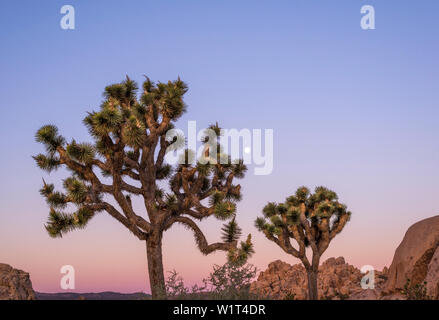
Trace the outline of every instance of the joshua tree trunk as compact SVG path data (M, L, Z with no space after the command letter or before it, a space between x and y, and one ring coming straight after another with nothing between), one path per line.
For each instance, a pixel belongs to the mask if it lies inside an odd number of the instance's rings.
M317 280L318 271L317 270L309 269L311 270L307 270L308 286L308 299L311 300L318 300Z
M147 245L147 255L150 284L152 299L157 300L162 299L166 299L166 294L164 274L163 268L162 249L162 234L157 235L151 234L146 241Z

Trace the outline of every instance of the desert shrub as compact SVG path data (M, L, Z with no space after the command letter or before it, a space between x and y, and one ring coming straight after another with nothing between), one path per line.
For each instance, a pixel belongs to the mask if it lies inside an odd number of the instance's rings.
M169 299L176 300L197 299L201 297L206 290L206 286L201 286L195 285L188 289L184 284L183 278L179 275L177 271L173 270L169 272L169 276L166 278L165 283L167 298Z
M250 286L255 277L257 272L257 268L250 264L246 264L241 266L231 263L227 263L221 266L217 265L213 266L213 272L211 272L207 279L204 280L210 292L210 299L229 300L239 300L256 299L257 297L249 292Z
M173 270L169 272L169 276L168 277L165 281L165 285L166 289L167 297L171 299L176 297L188 295L188 289L185 287L183 279L178 273L177 271Z
M291 291L288 291L286 295L284 296L283 300L295 300L296 294Z
M227 263L223 265L215 265L212 271L207 278L203 279L203 286L196 285L190 288L185 286L183 278L174 270L170 272L166 282L166 290L168 299L181 300L191 299L196 300L206 299L213 300L245 300L262 298L250 293L250 286L255 277L257 272L257 268L250 264L246 264L241 266L231 263Z
M348 300L350 296L348 295L350 294L345 294L341 293L338 291L336 291L335 294L335 296L339 298L341 300Z
M380 274L382 275L378 275L378 278L383 279L385 281L389 280L388 279L388 276L386 275Z
M409 278L405 283L404 288L401 292L406 298L408 300L429 300L433 299L431 297L427 295L427 287L426 289L427 282L420 283L415 285L411 285L411 282Z

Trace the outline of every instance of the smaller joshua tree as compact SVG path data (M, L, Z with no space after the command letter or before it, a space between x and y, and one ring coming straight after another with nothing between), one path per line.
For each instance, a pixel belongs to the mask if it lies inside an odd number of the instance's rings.
M317 287L317 275L321 256L329 246L330 242L337 234L341 232L351 216L351 212L347 211L347 206L338 202L338 197L336 193L324 187L317 187L313 195L307 187L299 187L295 194L287 198L285 203L278 203L271 202L266 205L263 210L264 217L257 218L255 223L257 228L270 240L274 242L279 246L287 253L301 260L306 270L308 279L308 298L311 300L318 300ZM312 251L312 258L310 262L305 252L307 247L310 247ZM298 248L293 247L290 239L294 239L297 244Z

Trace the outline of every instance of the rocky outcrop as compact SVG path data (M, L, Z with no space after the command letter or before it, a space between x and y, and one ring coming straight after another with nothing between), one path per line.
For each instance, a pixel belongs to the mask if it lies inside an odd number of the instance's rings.
M6 264L0 264L0 300L35 300L35 294L28 274L20 270L15 269L10 266Z
M439 298L439 248L437 249L436 249L434 254L428 266L427 274L424 280L427 284L426 285L427 291L427 295L433 299L438 300Z
M257 281L252 283L250 288L250 292L260 297L274 299L283 299L289 297L300 299L306 297L306 277L304 268L298 264L292 266L280 260L275 261L270 263L267 270L264 271L259 274Z
M408 229L401 243L396 250L394 256L392 263L389 269L389 277L385 289L386 293L396 293L403 289L409 279L411 285L421 284L425 281L427 282L428 294L434 298L438 298L439 272L439 254L438 250L439 244L439 216L435 216L416 223Z
M320 266L318 276L318 291L319 299L367 299L371 300L378 299L380 295L380 291L386 278L383 272L375 272L375 283L376 289L363 290L360 283L364 275L360 270L353 266L346 263L343 257L337 258L329 258ZM301 300L307 298L307 281L306 272L304 268L300 263L292 266L284 262L278 260L269 264L268 269L260 273L257 281L253 282L250 289L252 293L262 297L276 299L297 299Z

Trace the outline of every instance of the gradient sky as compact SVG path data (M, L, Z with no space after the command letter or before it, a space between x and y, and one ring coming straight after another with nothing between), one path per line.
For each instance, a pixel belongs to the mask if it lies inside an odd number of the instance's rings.
M347 262L359 267L368 264L380 269L391 262L394 251L409 226L418 220L438 214L439 202L438 138L439 94L439 52L438 1L376 1L372 0L306 1L92 1L88 0L0 1L0 92L1 100L0 231L0 261L30 272L35 290L50 292L60 291L61 265L73 265L76 270L76 291L149 291L145 246L105 213L93 218L87 229L68 234L62 239L51 239L43 228L49 210L38 192L42 178L57 183L66 173L61 171L48 176L36 167L31 157L44 149L34 141L34 132L45 123L55 123L67 139L88 140L87 132L81 121L87 112L99 106L104 86L123 79L126 74L140 82L144 73L154 80L166 81L180 76L190 87L187 97L188 113L178 122L181 128L186 128L188 120L196 120L201 127L217 121L225 128L274 128L274 172L267 176L254 176L251 171L241 183L244 198L238 207L238 220L245 233L252 233L256 252L250 262L263 269L273 260L281 259L292 264L300 262L282 253L281 249L261 236L252 225L267 201L282 201L298 187L324 185L335 190L353 213L352 220L331 245L324 257L344 256ZM225 262L224 252L203 257L197 250L191 233L176 226L164 236L165 270L175 269L192 285L207 275L213 264ZM365 4L375 5L377 30L365 31L360 28L360 7ZM60 28L60 7L65 4L75 5L76 13L76 30L65 31ZM212 220L202 224L210 242L219 240L219 223Z

